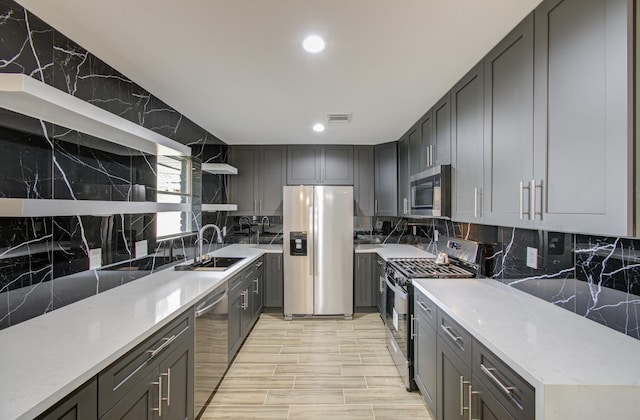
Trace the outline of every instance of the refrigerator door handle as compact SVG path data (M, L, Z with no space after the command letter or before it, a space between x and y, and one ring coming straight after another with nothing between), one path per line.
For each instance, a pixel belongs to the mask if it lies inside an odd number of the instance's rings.
M314 242L315 238L313 228L314 230L314 207L309 205L308 210L308 215L309 225L307 235L307 242L308 246L307 253L307 258L312 258L311 262L309 265L309 275L313 276L314 272L313 267L314 269L314 263L313 258L315 258L315 244Z

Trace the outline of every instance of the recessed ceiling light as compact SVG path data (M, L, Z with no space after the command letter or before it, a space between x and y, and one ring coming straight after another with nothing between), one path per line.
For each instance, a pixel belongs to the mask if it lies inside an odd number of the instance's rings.
M325 48L325 42L320 36L314 35L310 35L304 39L303 44L303 48L307 51L313 53L317 53L321 51Z
M325 130L325 126L324 125L320 123L316 123L312 128L315 132L323 132Z

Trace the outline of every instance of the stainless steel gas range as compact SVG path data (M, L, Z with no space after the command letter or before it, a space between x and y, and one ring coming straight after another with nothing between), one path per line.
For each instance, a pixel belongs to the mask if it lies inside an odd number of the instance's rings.
M438 245L438 258L396 258L387 260L386 269L386 304L384 321L387 332L386 337L387 347L390 352L408 391L416 389L413 379L413 339L414 335L413 326L413 287L410 279L419 278L469 278L478 276L480 271L477 261L479 247L478 243L460 239L441 236Z

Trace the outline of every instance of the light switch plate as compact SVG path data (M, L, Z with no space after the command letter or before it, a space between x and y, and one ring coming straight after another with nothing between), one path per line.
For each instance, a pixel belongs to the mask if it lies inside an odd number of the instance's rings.
M143 240L135 243L135 256L136 258L140 258L144 257L148 255L148 244L147 240Z
M538 250L537 248L527 247L527 258L526 265L531 268L536 269L538 268Z
M415 236L417 233L417 226L413 225L412 228L412 234Z
M438 242L439 236L439 231L435 229L434 228L433 234L434 232L434 242Z
M98 248L94 249L90 249L89 252L89 270L93 270L101 268L102 264L101 255L102 257L101 251L102 253L101 248Z

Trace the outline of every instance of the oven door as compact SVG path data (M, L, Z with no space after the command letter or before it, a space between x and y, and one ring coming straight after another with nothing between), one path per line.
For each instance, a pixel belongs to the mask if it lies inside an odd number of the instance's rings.
M410 297L408 292L401 287L396 285L387 276L386 283L386 303L385 324L387 332L386 337L387 347L407 389L412 390L412 379L410 371L410 357L411 347L409 334L410 310Z

